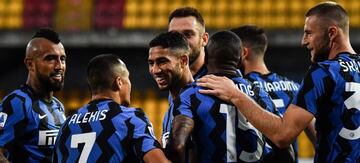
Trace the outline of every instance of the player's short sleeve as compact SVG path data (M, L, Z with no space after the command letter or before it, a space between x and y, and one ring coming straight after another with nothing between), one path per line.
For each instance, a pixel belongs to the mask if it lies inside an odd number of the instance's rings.
M322 68L318 65L312 65L302 82L300 86L299 91L295 98L293 99L292 104L293 104L305 109L314 115L317 115L318 111L318 110L321 106L318 105L320 104L326 104L326 102L323 102L327 97L330 93L334 87L334 83L332 79L328 74L325 69Z
M180 96L174 100L174 117L178 115L182 115L191 118L193 118L193 114L191 104L191 98L197 94L193 93L192 95L191 91L192 92L191 90L188 90L180 94Z
M0 147L7 148L7 149L11 148L11 146L12 142L16 141L17 136L18 137L22 137L23 136L26 125L26 121L25 106L25 101L26 100L21 97L14 94L10 94L12 95L7 96L4 100L0 105Z
M131 118L130 123L134 124L133 135L134 145L137 156L141 161L143 157L147 152L148 152L153 149L157 148L161 148L154 134L154 131L152 126L146 115L145 115L143 111L139 110L135 112L135 116Z

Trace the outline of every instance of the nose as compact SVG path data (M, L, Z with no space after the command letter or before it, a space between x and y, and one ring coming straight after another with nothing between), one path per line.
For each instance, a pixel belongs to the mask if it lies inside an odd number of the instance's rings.
M56 59L55 64L55 70L64 70L66 65L65 61L64 60L63 61L60 57Z
M308 44L306 35L304 34L301 41L301 45L303 46L307 46Z

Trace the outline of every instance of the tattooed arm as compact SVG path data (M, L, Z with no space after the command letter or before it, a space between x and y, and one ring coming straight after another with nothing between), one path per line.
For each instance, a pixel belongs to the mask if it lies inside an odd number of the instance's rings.
M175 115L172 125L172 132L170 137L170 141L171 147L173 151L172 155L170 159L174 162L185 162L186 143L194 127L194 123L193 119L187 117L182 115L177 115L176 117Z

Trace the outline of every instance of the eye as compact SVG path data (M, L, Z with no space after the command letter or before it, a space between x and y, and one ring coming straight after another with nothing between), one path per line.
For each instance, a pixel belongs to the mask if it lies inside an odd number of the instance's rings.
M60 59L62 61L66 61L66 56L61 56Z
M57 58L53 55L48 55L46 56L45 56L44 60L49 61L55 60Z
M190 38L195 34L193 32L189 31L187 32L185 32L183 33L186 38Z

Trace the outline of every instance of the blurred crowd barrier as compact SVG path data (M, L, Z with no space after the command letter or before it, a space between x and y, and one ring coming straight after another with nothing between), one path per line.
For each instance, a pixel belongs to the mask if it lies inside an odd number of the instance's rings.
M116 29L120 30L147 29L163 29L167 27L169 13L176 8L183 6L189 6L197 8L202 14L205 20L208 29L214 29L234 27L243 24L255 24L267 28L302 28L304 20L304 13L315 4L324 0L0 0L0 30L36 29L45 26L52 27L60 31L80 31L97 30ZM335 0L343 6L348 12L350 16L350 25L353 27L360 27L360 0Z
M142 108L148 116L154 127L155 134L159 139L162 131L162 123L163 117L168 108L167 98L160 98L158 94L154 91L149 89L145 93L141 93L136 90L132 92L131 103L132 107ZM68 90L66 91L62 91L55 94L55 95L64 105L66 109L66 114L69 116L79 108L84 105L88 103L90 99L90 93L87 91ZM298 138L299 148L299 157L308 158L312 158L314 155L314 151L312 145L304 133L303 131ZM4 91L0 91L0 100L2 100L6 94Z

